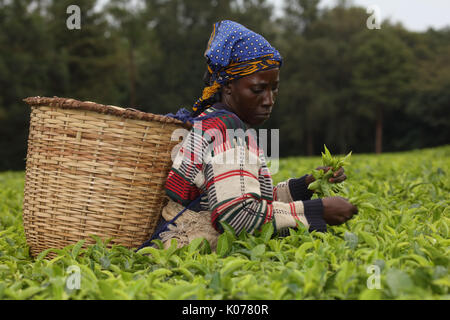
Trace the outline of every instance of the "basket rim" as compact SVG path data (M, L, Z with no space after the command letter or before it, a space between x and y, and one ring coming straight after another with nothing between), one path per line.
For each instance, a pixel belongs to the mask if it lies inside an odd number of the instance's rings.
M157 121L159 122L180 125L188 129L192 129L192 122L185 122L169 117L162 115L150 113L130 108L124 108L111 105L105 105L89 101L80 101L75 99L53 96L55 97L44 97L36 96L34 97L29 97L22 100L31 106L47 106L56 107L64 109L77 109L96 112L104 114L108 114L124 118L148 121Z

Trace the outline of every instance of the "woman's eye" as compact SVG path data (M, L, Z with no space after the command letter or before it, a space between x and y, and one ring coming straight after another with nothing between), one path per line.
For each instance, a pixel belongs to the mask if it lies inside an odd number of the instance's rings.
M260 89L252 89L252 92L256 94L262 93L264 90Z

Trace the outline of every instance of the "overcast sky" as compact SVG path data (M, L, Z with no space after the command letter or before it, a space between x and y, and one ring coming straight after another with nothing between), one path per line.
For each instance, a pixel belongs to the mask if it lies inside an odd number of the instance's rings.
M450 26L450 0L350 0L354 5L366 8L372 5L377 5L379 9L381 20L389 18L393 22L401 22L405 28L415 31L424 31L430 27L437 29L442 28L446 26ZM321 7L334 7L337 0L321 0ZM277 13L280 13L282 8L283 0L268 0L276 5ZM99 0L100 6L109 0ZM130 0L131 3L136 0Z
M401 22L405 28L415 31L424 31L430 27L437 29L447 26L450 26L450 0L352 0L350 2L357 6L360 6L366 8L372 5L378 6L381 18L381 20L388 18L393 22ZM321 0L320 7L334 7L337 1L335 0ZM281 0L270 0L279 8L281 8L283 1Z

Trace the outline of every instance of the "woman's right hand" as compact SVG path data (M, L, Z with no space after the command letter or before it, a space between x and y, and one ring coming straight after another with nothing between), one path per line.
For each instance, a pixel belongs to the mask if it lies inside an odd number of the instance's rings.
M328 225L339 225L344 223L352 218L354 214L358 213L357 207L352 204L346 199L342 197L337 196L335 197L327 197L322 199L323 207L323 217L325 221Z

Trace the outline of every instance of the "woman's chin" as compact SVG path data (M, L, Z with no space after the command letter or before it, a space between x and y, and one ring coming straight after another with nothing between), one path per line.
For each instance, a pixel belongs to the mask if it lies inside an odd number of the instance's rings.
M261 125L265 122L271 117L269 116L256 116L248 123L253 126L257 126Z

